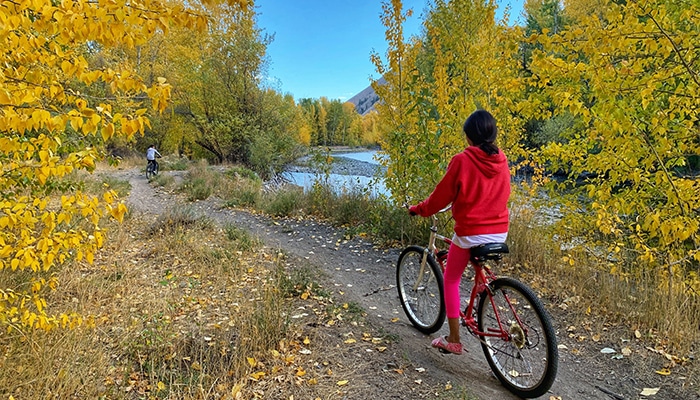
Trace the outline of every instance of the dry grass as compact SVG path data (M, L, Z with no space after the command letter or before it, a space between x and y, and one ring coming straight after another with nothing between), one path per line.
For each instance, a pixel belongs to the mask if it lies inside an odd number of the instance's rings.
M575 252L568 250L566 255L560 250L559 245L547 230L535 221L532 208L514 206L509 236L513 255L508 258L518 272L525 275L524 279L541 294L574 318L573 324L587 327L589 334L602 333L603 329L624 333L627 338L639 338L663 351L676 355L672 363L685 363L689 354L699 351L700 331L697 326L700 319L700 297L689 291L678 291L669 295L668 288L659 286L659 276L651 274L642 274L624 279L609 274L609 265L601 265L600 260L581 250Z
M212 221L197 217L185 207L178 207L156 219L132 213L122 225L110 226L108 246L100 252L93 265L75 263L58 270L60 288L48 299L52 311L73 310L94 319L94 327L85 326L72 330L2 334L0 341L0 398L31 399L132 399L136 398L165 399L313 398L342 397L346 391L336 383L344 379L354 382L353 390L374 390L383 386L387 377L411 383L417 373L377 372L387 365L395 365L396 370L411 369L394 361L375 364L377 358L356 357L390 344L364 326L362 309L335 303L314 281L319 275L301 260L290 261L276 250L266 248L244 231L231 226L218 227ZM347 344L347 338L358 338L355 344ZM426 393L436 390L425 384Z
M236 245L241 240L231 241L225 233L206 220L188 219L188 215L175 215L152 223L133 217L122 225L111 227L108 245L92 265L76 263L57 271L61 287L48 299L53 311L71 309L94 317L95 328L84 327L70 331L37 332L4 334L0 339L0 398L12 395L18 399L67 398L127 398L156 396L160 398L203 398L208 393L230 394L237 381L242 383L255 364L248 361L248 357L267 359L270 350L285 346L291 349L294 333L288 319L289 300L278 288L281 257L263 248L240 250Z

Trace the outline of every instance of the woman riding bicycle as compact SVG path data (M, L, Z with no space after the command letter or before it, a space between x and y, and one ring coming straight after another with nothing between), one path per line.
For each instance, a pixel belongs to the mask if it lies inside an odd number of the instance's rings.
M449 335L440 337L432 341L432 346L453 354L462 354L462 347L459 331L460 301L459 287L462 275L469 261L471 248L481 244L506 241L509 222L507 204L510 193L510 173L506 156L496 145L497 129L496 122L492 115L484 110L477 110L468 117L463 126L469 146L462 152L454 156L449 163L446 173L428 198L417 205L409 207L410 214L429 217L452 203L452 215L455 221L454 234L448 254L447 263L444 273L444 298L449 328Z

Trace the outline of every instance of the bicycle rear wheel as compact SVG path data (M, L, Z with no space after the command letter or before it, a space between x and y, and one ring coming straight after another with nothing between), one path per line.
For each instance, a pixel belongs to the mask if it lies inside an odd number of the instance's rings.
M433 333L439 330L444 322L446 314L443 298L443 278L441 270L431 255L427 254L423 264L424 248L417 246L409 246L401 253L397 265L396 275L398 292L402 307L411 323L421 332L425 334Z
M558 355L557 342L550 318L541 302L530 288L515 279L507 278L498 278L490 284L490 290L482 292L477 312L479 331L487 333L497 333L503 331L508 333L508 339L485 336L481 337L483 352L492 370L501 383L513 393L524 398L532 398L542 396L550 389L555 379L558 367Z

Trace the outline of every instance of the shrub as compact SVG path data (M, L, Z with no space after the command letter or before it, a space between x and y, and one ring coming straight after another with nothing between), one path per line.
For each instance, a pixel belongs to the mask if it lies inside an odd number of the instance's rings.
M290 216L302 208L302 201L304 197L303 190L304 189L298 188L284 191L280 191L273 194L272 197L268 198L263 207L263 211L268 214L275 216Z

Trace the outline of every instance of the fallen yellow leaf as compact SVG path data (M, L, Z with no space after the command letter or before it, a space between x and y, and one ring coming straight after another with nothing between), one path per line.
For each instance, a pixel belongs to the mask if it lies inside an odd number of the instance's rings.
M670 369L666 368L662 368L664 369L654 371L657 373L657 374L667 376L671 374L671 373Z
M348 384L350 382L347 380L340 380L342 381L338 381L337 384L339 386L344 386Z
M243 387L243 384L241 383L236 383L231 390L231 395L235 398L241 391Z
M265 376L265 372L261 371L259 371L251 374L251 378L255 380L258 380L264 376Z

